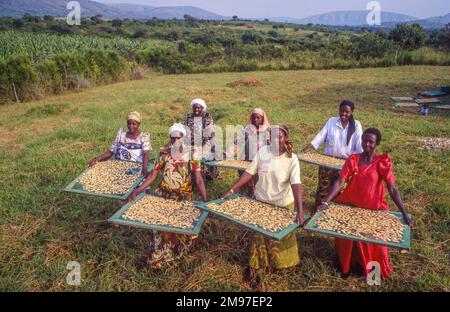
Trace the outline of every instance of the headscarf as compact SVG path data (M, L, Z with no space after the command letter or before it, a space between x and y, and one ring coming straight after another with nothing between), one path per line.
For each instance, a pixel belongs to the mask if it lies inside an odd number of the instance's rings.
M271 127L270 122L269 122L265 112L260 108L256 108L251 111L251 112L248 119L248 124L251 125L252 125L252 116L253 114L257 114L263 116L264 121L262 125L260 126L262 126L264 130L269 128Z
M127 121L129 120L133 120L139 123L141 123L141 116L139 112L134 111L130 113L127 116Z
M202 99L198 99L200 98L192 100L191 105L191 106L195 106L193 105L197 104L199 105L202 106L203 110L206 111L207 107L206 102Z
M184 145L183 143L179 145L179 149L177 150L173 150L173 149L175 145L172 144L171 140L169 140L168 143L163 146L160 150L160 154L163 155L172 155L173 158L178 158L183 151L184 149ZM184 137L186 136L186 132L185 128L182 124L178 123L175 123L169 128L168 133L170 137L174 132L178 132L182 133Z
M285 145L287 153L289 158L292 158L293 150L293 145L292 141L289 140L289 130L287 126L283 125L276 125L272 127L272 131L275 129L279 129L284 132L285 136Z
M183 134L183 136L186 136L187 133L185 127L180 123L175 123L168 129L170 130L168 132L170 137L174 132L179 132Z

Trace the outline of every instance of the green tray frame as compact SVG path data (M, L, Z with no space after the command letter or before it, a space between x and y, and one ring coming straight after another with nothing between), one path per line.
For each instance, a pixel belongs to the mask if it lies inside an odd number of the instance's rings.
M132 227L165 232L169 232L193 236L197 236L199 233L209 213L205 211L200 211L202 212L200 216L194 223L194 227L189 229L179 228L163 225L153 224L149 224L137 221L128 220L123 218L122 216L134 203L140 199L145 196L158 197L150 194L142 193L136 197L136 201L128 203L116 212L112 217L108 219L108 222L115 224L123 225ZM194 204L197 202L193 202Z
M217 204L221 204L227 201L240 197L245 198L250 198L241 194L234 194L225 200L221 199L215 200L208 202L196 202L196 207L211 213L225 219L260 233L268 237L279 241L299 227L297 223L292 224L286 228L278 231L279 232L271 232L249 223L244 222L237 220L230 216L213 210L207 207L212 203ZM305 215L305 219L307 218Z
M368 243L370 243L401 249L410 250L411 246L411 228L404 222L402 214L400 212L386 211L386 213L394 215L401 218L400 220L404 226L403 243L396 243L358 237L351 235L344 234L333 231L318 229L316 226L316 222L323 213L323 211L319 211L313 216L304 228L305 230L319 233L335 237L341 238ZM345 205L356 209L365 209L347 205ZM411 217L410 213L408 217Z
M90 168L87 168L76 178L68 185L64 188L64 191L78 194L91 196L112 199L126 200L136 187L144 180L144 176L140 176L133 184L129 191L125 194L100 194L92 192L84 191L85 190L75 188L76 185L81 176L86 173L89 169ZM148 169L150 172L153 168L153 165L148 165ZM133 161L115 160L116 161L132 162Z
M240 167L233 166L227 165L223 165L219 164L219 161L205 161L201 163L204 165L214 167L218 167L230 169L239 170L247 170ZM251 161L248 161L248 165L252 164L251 163Z
M301 156L305 153L298 153L297 156L300 162L301 161L307 163L316 165L318 166L341 171L343 167L344 166L336 166L320 164L320 163L313 161L301 159Z
M441 91L422 91L418 93L420 94L419 95L427 97L438 97L445 96L449 95L449 93Z

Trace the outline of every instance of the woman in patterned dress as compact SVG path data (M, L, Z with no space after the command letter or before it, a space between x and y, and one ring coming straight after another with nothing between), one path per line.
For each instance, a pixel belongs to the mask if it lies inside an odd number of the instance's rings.
M199 161L203 159L211 160L215 160L214 125L213 117L208 113L206 112L207 106L204 100L200 99L194 99L191 103L192 109L192 113L188 113L183 124L189 129L188 138L188 142L190 138L190 143L192 158ZM202 166L202 174L206 180L212 180L218 177L220 173L217 167Z
M130 112L127 117L127 124L128 130L127 132L120 128L117 134L115 141L108 150L101 155L91 160L88 165L90 167L94 166L97 162L105 161L113 156L117 159L142 163L142 175L146 176L148 173L148 152L152 149L150 135L148 132L142 132L138 129L142 121L139 112Z
M163 172L163 179L156 190L155 194L162 197L179 201L184 200L193 201L192 176L193 176L201 197L203 201L207 201L207 195L199 161L190 160L190 151L183 142L186 132L185 127L181 124L174 124L169 130L170 140L161 150L158 158L153 169L145 180L129 197L127 201L132 201L153 183L157 177L159 172ZM160 267L164 264L180 258L189 251L190 246L196 237L166 232L161 232L151 231L150 238L150 242L149 262L150 266L156 268Z

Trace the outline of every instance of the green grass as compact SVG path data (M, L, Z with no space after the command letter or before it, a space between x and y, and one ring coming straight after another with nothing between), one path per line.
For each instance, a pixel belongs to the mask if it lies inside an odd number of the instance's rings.
M144 230L121 227L116 229L105 221L121 207L116 201L91 198L64 193L62 189L83 170L88 160L105 150L112 142L119 127L126 127L125 116L131 110L139 110L145 118L141 128L151 133L155 152L167 139L167 129L173 121L181 121L190 108L190 99L204 97L213 115L217 115L219 125L244 123L248 112L255 107L264 107L272 124L284 123L290 126L295 147L297 151L309 142L329 117L337 114L338 104L345 97L357 102L355 116L365 127L379 127L384 136L379 151L388 151L393 155L398 184L407 209L413 216L416 225L412 233L412 250L407 255L391 250L391 259L394 270L391 281L384 281L381 287L364 286L354 277L343 281L336 268L333 240L324 236L311 236L302 231L298 232L301 262L297 267L264 276L262 290L273 291L450 291L449 250L450 176L448 151L425 151L415 139L419 136L450 137L450 123L447 115L435 112L425 119L414 112L395 111L389 97L395 95L414 95L417 91L429 89L450 80L449 67L431 67L421 66L347 70L266 72L184 75L151 75L144 80L125 82L57 96L34 102L0 106L0 248L0 289L9 291L72 290L95 291L248 291L242 280L243 268L246 263L249 232L230 223L213 218L208 219L193 251L177 265L154 271L146 267L144 260L149 238ZM317 168L302 163L303 198L307 212L312 208L317 181ZM206 186L211 199L217 198L237 176L234 171L223 171L222 177ZM82 282L80 287L66 285L66 264L73 260L81 262ZM262 81L263 86L254 88L229 88L225 84L250 75Z

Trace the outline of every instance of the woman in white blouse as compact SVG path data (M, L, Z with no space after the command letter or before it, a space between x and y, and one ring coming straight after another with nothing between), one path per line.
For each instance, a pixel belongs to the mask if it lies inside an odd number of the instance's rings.
M289 129L285 126L281 125L279 126L273 126L271 132L271 145L267 146L261 147L250 165L242 175L222 197L223 199L229 197L241 187L249 182L256 173L260 176L256 185L254 195L257 200L288 209L296 212L296 222L302 226L304 222L301 188L300 169L298 158L293 152L292 144L289 140ZM292 232L280 241L273 240L256 233L251 239L249 265L246 278L247 282L255 282L254 278L257 277L255 273L259 270L262 272L266 270L281 269L292 267L299 263L299 258L297 241L295 233Z
M303 153L313 149L318 150L326 142L326 147L324 151L324 155L343 159L347 159L350 155L363 152L361 144L362 127L359 121L355 120L353 114L355 107L354 103L349 100L343 100L339 107L339 117L333 117L329 119L325 125L308 146L302 150ZM339 176L339 171L323 167L319 167L319 180L316 195L315 207L319 206L325 198L331 189L334 183Z

